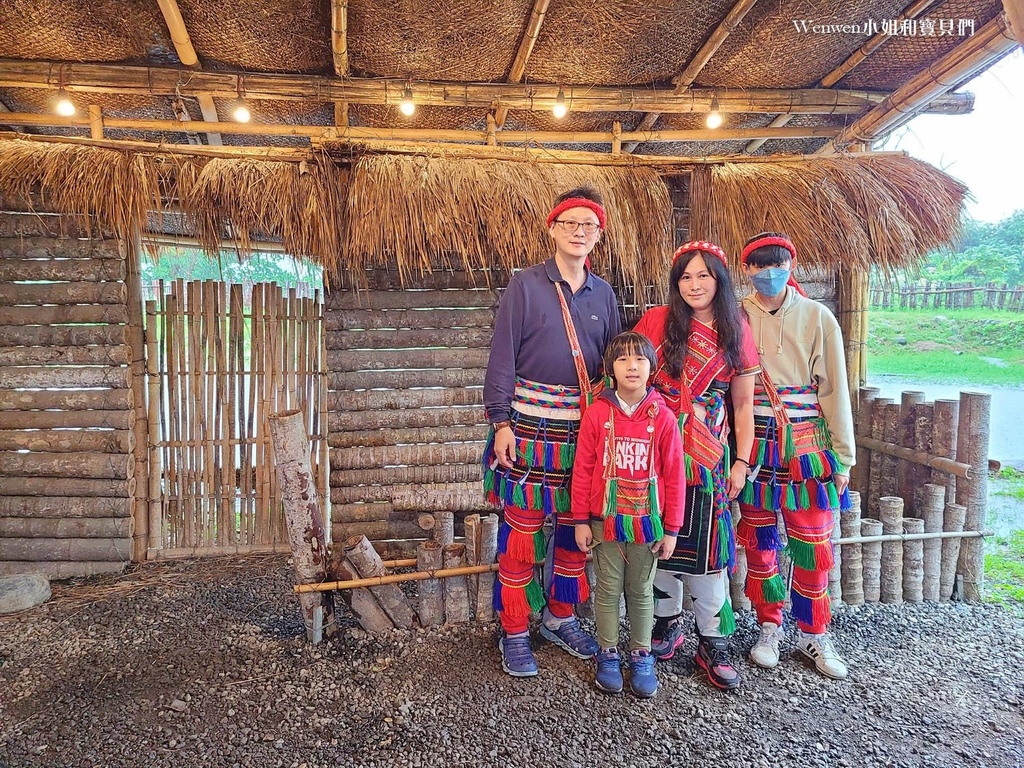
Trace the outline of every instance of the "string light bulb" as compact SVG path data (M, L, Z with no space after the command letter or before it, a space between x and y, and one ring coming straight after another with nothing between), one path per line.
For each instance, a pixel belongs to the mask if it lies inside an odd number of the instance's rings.
M568 111L564 91L560 85L552 111L553 114L556 119L561 119L565 117Z
M62 116L70 117L76 114L76 108L74 104L70 99L64 88L59 88L57 95L57 99L55 107L57 113Z
M711 109L706 118L706 124L709 129L715 129L721 126L723 121L723 117L719 111L719 102L717 94L715 94L711 104Z
M413 100L413 96L411 86L407 84L403 92L402 100L400 101L399 108L403 115L408 116L412 116L415 112L416 106Z
M237 104L232 113L232 116L234 120L240 123L248 123L251 119L251 113L244 100L240 100Z

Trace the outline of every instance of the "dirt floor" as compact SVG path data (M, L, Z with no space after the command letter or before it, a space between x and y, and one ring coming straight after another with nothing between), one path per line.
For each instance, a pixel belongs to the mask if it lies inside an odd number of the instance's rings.
M744 686L732 695L712 690L694 667L692 637L672 661L658 665L661 688L655 700L603 695L593 687L593 666L536 641L540 677L516 681L499 669L494 625L464 625L367 636L344 615L341 636L316 648L305 642L285 557L264 557L150 564L122 576L54 584L54 598L42 607L0 619L0 766L474 766L930 766L1024 766L1024 685L1024 618L1002 608L945 603L841 609L834 622L836 640L853 669L847 682L828 681L784 649L783 663L774 671L755 669L743 658ZM752 617L741 613L733 646L740 659L756 634Z

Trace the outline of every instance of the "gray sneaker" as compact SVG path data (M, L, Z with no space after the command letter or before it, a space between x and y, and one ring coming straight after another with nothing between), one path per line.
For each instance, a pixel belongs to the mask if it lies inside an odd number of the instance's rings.
M765 622L761 627L760 635L751 650L749 656L751 661L762 668L771 669L778 665L780 654L780 644L783 638L783 634L780 626L772 622Z

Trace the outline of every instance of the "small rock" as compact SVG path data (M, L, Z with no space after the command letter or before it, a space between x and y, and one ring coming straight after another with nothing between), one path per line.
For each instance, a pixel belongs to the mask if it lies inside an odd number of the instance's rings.
M172 709L178 712L184 712L188 709L188 705L185 701L175 698L169 706Z
M16 613L42 604L50 598L51 592L49 581L45 575L37 572L0 576L0 614Z

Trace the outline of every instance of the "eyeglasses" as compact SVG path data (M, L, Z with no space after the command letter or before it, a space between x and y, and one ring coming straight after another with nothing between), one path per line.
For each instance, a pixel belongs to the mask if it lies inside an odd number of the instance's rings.
M589 222L580 222L569 220L555 220L555 223L559 224L565 233L574 234L581 226L585 234L590 235L598 231L600 227L599 223Z

